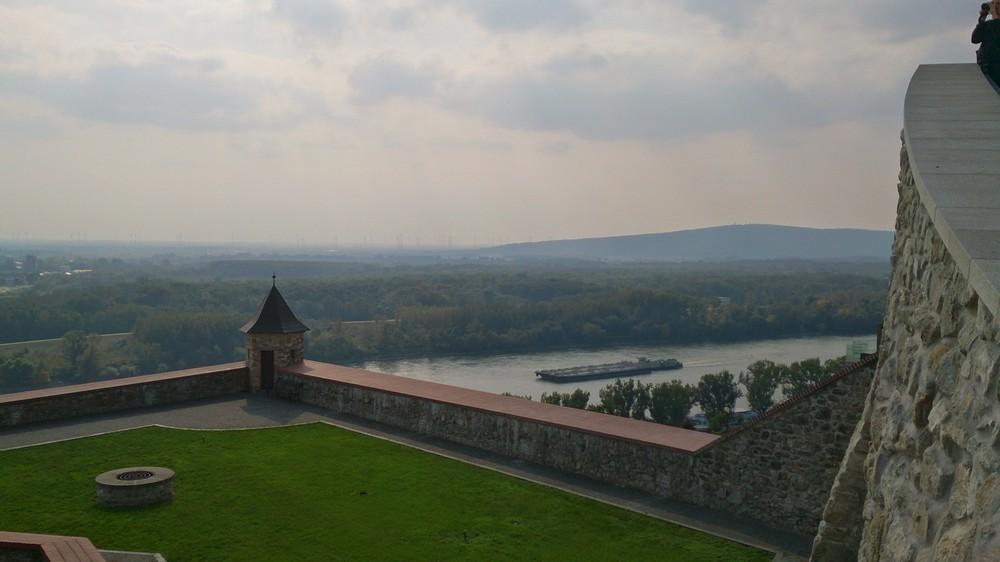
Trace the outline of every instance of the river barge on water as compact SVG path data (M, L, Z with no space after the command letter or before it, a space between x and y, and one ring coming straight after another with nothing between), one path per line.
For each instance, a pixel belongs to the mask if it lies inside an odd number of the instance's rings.
M644 358L640 358L636 361L627 361L605 364L555 369L538 370L534 374L544 380L554 382L568 382L648 374L654 371L681 369L683 365L680 361L671 358L667 359L651 360Z

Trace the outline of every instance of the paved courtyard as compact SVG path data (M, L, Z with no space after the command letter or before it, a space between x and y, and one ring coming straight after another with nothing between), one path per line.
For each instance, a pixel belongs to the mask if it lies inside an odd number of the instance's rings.
M315 422L325 422L498 471L513 476L560 489L750 545L780 553L776 560L803 560L809 554L810 540L799 535L772 530L722 513L655 497L638 491L628 490L525 462L356 418L335 415L326 410L255 394L192 402L183 404L24 426L0 431L0 450L81 437L157 424L176 428L229 430Z

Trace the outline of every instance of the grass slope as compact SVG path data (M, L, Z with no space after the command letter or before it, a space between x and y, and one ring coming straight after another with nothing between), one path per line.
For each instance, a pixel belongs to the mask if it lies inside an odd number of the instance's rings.
M597 560L768 561L768 554L640 515L417 450L322 424L246 431L210 432L147 428L72 441L0 452L0 530L88 536L100 548L162 552L169 562L199 561L442 560ZM177 471L174 502L131 511L95 508L93 476L110 469L135 465L167 466Z

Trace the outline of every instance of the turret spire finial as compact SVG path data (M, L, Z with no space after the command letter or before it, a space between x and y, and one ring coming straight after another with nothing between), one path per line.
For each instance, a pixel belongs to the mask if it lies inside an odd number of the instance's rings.
M276 285L276 275L273 271L272 276L272 287L275 287Z

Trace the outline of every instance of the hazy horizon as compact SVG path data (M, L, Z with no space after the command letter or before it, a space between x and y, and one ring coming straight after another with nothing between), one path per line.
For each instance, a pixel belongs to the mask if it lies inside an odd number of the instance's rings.
M351 247L479 247L521 242L656 233L720 225L756 223L825 228L892 229L894 219L903 92L918 63L976 60L969 39L978 6L892 0L863 6L831 1L748 0L723 5L692 0L600 2L589 0L399 0L372 4L353 0L235 0L215 3L102 0L87 3L14 0L0 4L0 24L11 31L0 36L0 240L238 243Z
M254 249L275 248L288 249L298 247L310 249L337 249L350 250L362 248L372 249L403 250L488 249L493 247L551 242L577 242L591 240L638 237L745 226L760 226L796 228L830 231L843 230L888 233L894 229L871 229L844 227L805 227L794 225L780 225L757 223L740 223L742 224L712 225L662 232L638 232L595 237L563 238L510 242L486 243L478 245L453 243L438 244L431 242L420 245L411 245L405 240L385 241L367 241L363 240L359 243L344 243L314 242L304 239L296 241L208 240L188 240L94 239L30 238L18 239L0 238L0 250L4 244L21 245L42 244L74 246L89 246L105 244L123 246L133 245L144 246L214 246L237 249L241 248Z

